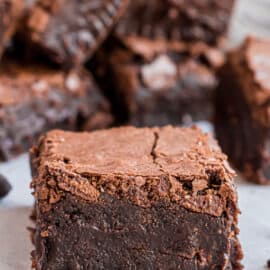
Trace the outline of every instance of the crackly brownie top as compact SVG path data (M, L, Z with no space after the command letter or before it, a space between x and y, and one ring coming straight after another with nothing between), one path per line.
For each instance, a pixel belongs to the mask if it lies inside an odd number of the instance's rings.
M143 176L160 175L165 172L169 174L181 177L184 179L190 177L203 178L207 178L209 173L214 170L223 173L222 177L230 177L230 170L224 165L226 158L221 152L215 141L208 135L203 133L197 128L174 128L169 126L162 128L144 128L140 129L131 127L117 128L89 133L77 133L58 131L49 132L44 139L44 152L40 152L47 157L43 161L50 165L57 166L63 166L68 170L80 173L95 175L113 174L118 175L133 175Z
M93 1L83 0L70 0L66 1L60 0L39 0L29 9L29 13L21 30L22 35L27 34L33 42L37 44L48 53L55 62L70 64L81 63L88 59L95 50L107 36L118 19L125 10L128 0L98 0Z
M237 73L238 80L241 82L242 90L250 106L253 117L263 125L269 127L270 125L269 103L270 101L270 40L257 38L253 37L248 37L243 44L229 55L229 60L232 64L233 68Z
M103 192L119 198L126 198L139 205L146 207L151 205L154 201L164 198L174 201L193 211L204 212L216 216L220 216L228 205L228 200L232 201L232 211L237 211L237 199L233 179L234 173L227 163L227 159L211 136L203 133L197 128L176 128L169 126L161 128L144 128L124 127L86 133L78 133L59 131L52 131L41 137L38 145L31 150L31 158L34 177L32 186L35 190L35 195L38 200L43 211L48 211L52 205L58 202L67 192L88 201L94 201L99 199Z
M137 36L146 37L152 39L164 39L177 40L194 41L202 40L209 44L215 44L219 43L219 38L225 33L228 26L234 0L221 1L213 0L202 1L200 0L184 1L180 0L137 0L135 1L130 1L130 4L122 19L121 19L116 27L116 35L124 39L128 36Z
M6 61L1 65L0 72L0 83L1 81L0 90L0 106L11 105L17 104L19 102L25 101L37 96L44 97L51 91L65 91L73 95L80 95L86 92L91 82L91 78L87 71L77 69L79 70L74 69L67 73L63 72L63 71L50 68L44 65L32 64L25 66L23 64L12 61Z

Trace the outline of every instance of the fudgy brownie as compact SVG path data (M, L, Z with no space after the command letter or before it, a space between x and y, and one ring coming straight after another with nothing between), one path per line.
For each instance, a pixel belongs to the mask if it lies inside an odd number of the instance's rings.
M269 116L270 106L269 99L270 101L270 41L249 37L242 46L229 54L227 62L222 68L220 72L220 85L217 91L216 104L216 114L215 121L217 137L224 151L228 154L230 159L237 169L241 171L247 179L253 182L263 184L270 184L270 120Z
M120 42L113 39L109 41L96 55L94 60L92 60L92 70L97 80L112 103L115 113L119 122L123 124L127 123L138 126L159 126L169 124L189 124L193 121L202 120L212 120L213 114L213 95L217 82L215 72L217 67L223 63L223 53L216 49L208 46L202 43L187 44L178 42L172 42L163 40L155 41L143 38L133 37L127 37L124 42Z
M54 61L58 63L68 65L82 63L91 56L91 55L98 46L106 37L120 16L124 11L128 1L126 0L102 0L97 1L79 0L39 0L29 8L20 32L21 40L26 40L32 47L49 56Z
M3 0L1 1L0 2L0 58L2 55L3 51L9 42L16 29L18 22L19 19L23 12L24 0Z
M168 126L163 128L144 128L140 129L132 127L118 128L88 133L77 133L58 131L52 131L43 136L31 152L31 156L34 179L32 183L35 198L36 228L34 235L35 250L32 254L34 268L40 270L63 269L174 269L189 270L230 269L237 270L242 269L240 262L242 255L238 237L237 217L239 212L237 204L237 195L233 179L234 173L230 168L225 157L213 139L196 128L175 128Z
M74 69L69 72L65 72L53 69L46 66L33 64L26 67L21 63L17 63L7 60L1 65L0 72L0 155L0 160L5 160L17 155L26 150L32 145L33 141L40 133L56 127L74 130L86 128L91 129L105 125L111 117L109 107L105 99L100 93L91 76L87 71L80 69Z
M155 39L195 41L202 41L208 44L215 45L221 45L228 28L232 11L234 0L228 0L224 1L216 0L190 0L186 1L180 0L138 0L134 1L131 1L127 11L116 27L116 35L121 38L131 35Z

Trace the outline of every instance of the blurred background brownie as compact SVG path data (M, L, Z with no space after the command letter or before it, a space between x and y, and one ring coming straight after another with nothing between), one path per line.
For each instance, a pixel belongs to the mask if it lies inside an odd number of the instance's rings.
M224 151L228 154L231 161L244 175L248 180L262 184L270 184L270 85L270 40L257 39L249 37L241 47L229 53L227 61L220 71L220 85L218 88L216 100L216 114L215 121L217 137Z
M24 0L3 0L1 1L0 2L0 57L1 57L4 50L10 41L11 38L15 32L18 25L18 22L23 12L24 2Z
M234 1L158 1L139 1L130 2L127 10L116 26L115 30L105 44L91 61L90 67L100 85L113 104L114 111L120 124L130 124L138 126L160 126L168 124L180 125L202 120L213 120L213 94L217 84L216 69L222 65L224 60L220 40L225 38L231 15Z
M147 0L138 0L134 1L131 1L129 6L123 17L118 24L115 31L117 36L121 38L129 35L144 37L152 39L178 40L189 41L202 41L205 43L212 45L220 45L227 31L234 4L234 0L228 0L224 1L216 0Z
M108 119L112 119L109 109L109 105L99 91L90 74L82 69L74 69L66 72L43 65L33 64L16 63L6 58L0 69L0 143L0 160L5 160L13 157L27 150L33 143L35 138L44 132L50 129L57 128L72 130L89 129L89 130L101 127L106 127L109 123Z
M128 0L109 0L103 1L71 0L38 0L29 7L22 24L20 32L18 36L21 42L26 44L32 49L44 54L56 63L67 65L81 64L87 60L98 47L102 41L106 38L111 29L124 11Z
M107 47L97 53L96 58L96 62L92 61L92 69L98 81L113 104L114 111L120 124L128 123L137 126L157 126L169 124L191 124L192 121L205 120L211 120L213 112L213 95L217 82L215 74L215 69L223 63L223 54L219 51L202 43L195 43L191 46L180 42L154 41L141 38L129 38L125 45L114 42L109 43Z

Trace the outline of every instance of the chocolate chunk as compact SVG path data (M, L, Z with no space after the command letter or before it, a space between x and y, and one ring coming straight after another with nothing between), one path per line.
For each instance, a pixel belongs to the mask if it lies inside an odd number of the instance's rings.
M12 187L10 183L8 181L4 176L0 174L0 199L4 198L7 194L8 195L9 192L11 191Z

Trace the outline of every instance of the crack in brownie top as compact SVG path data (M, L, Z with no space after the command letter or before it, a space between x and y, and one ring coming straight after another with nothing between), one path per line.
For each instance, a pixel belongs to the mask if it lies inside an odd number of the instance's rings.
M215 141L211 141L210 136L201 132L198 128L175 128L169 126L162 128L144 128L138 129L131 127L117 128L89 133L78 133L58 131L53 131L48 133L43 142L45 149L46 157L41 160L50 166L64 166L65 170L81 173L87 173L91 175L113 174L118 175L148 176L150 175L157 176L165 172L169 174L185 179L192 175L195 178L209 178L208 170L218 172L221 178L227 179L231 178L233 172L225 164L227 159L221 152ZM69 162L62 162L67 159ZM154 156L155 162L152 161Z

